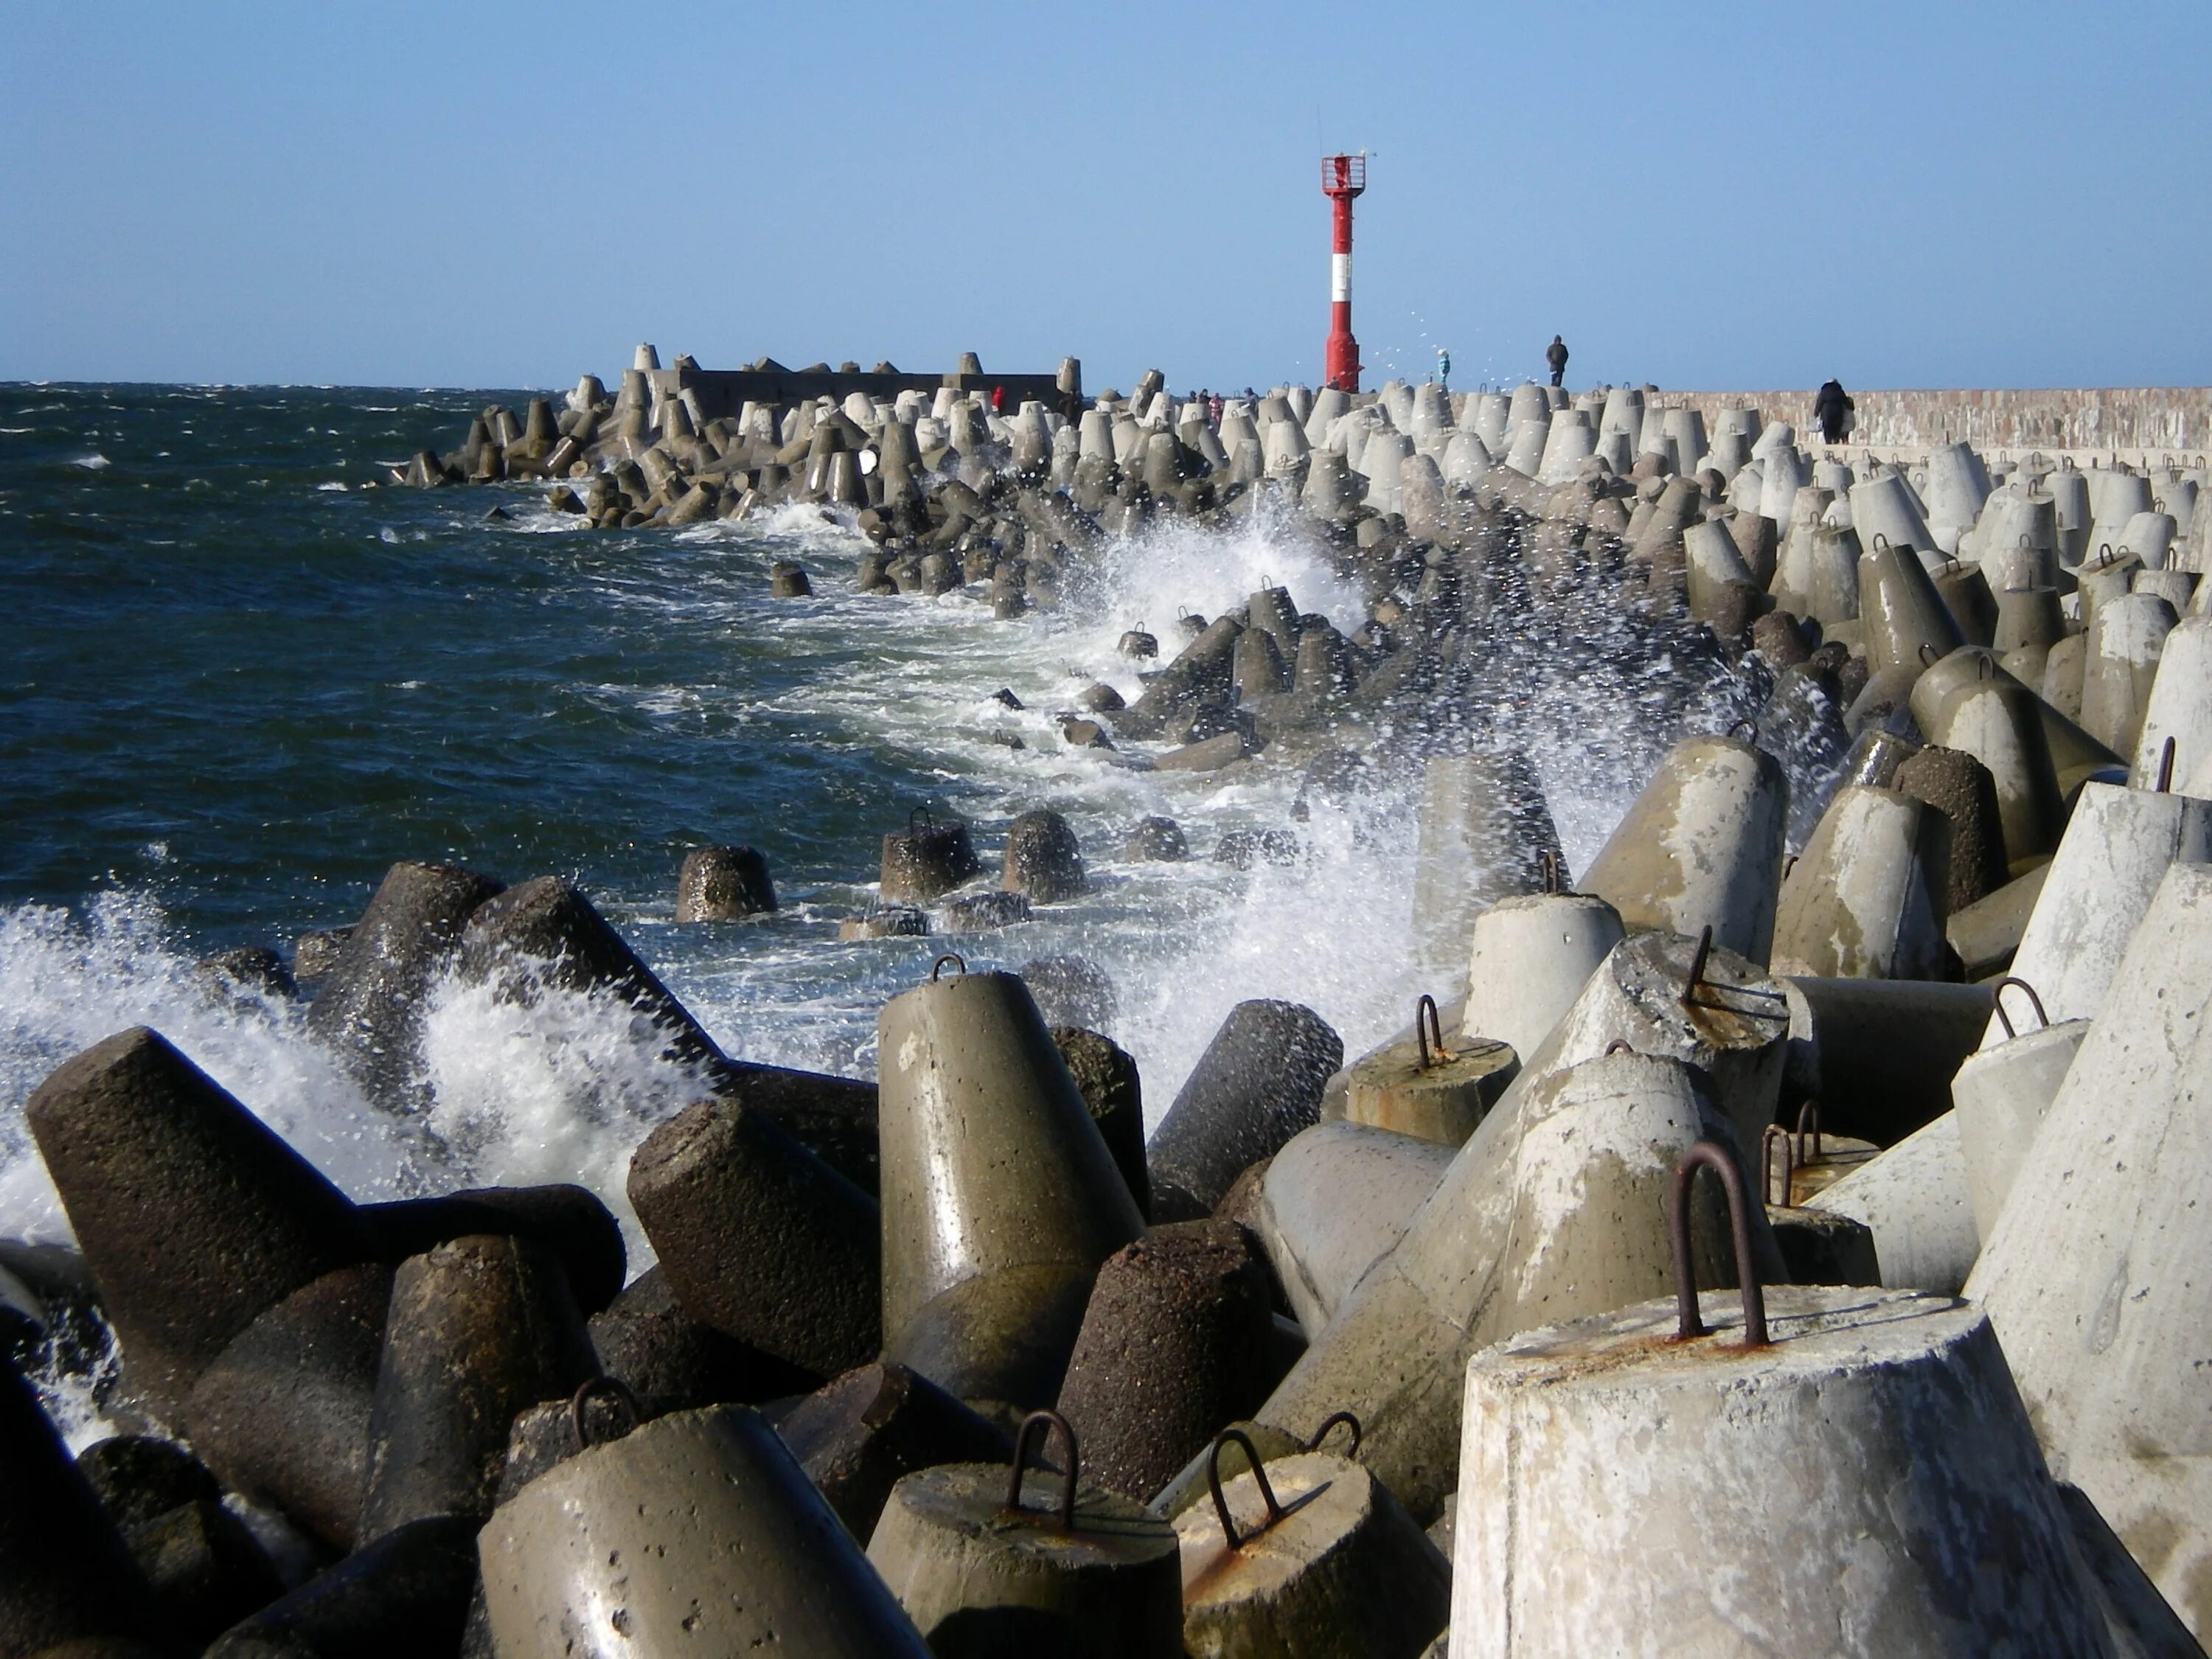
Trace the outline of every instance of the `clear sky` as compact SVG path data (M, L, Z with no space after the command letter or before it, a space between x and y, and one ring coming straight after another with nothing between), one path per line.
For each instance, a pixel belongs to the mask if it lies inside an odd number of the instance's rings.
M771 356L938 370L972 348L989 368L1038 371L1078 354L1094 392L1157 364L1179 387L1316 378L1327 323L1328 220L1315 158L1323 146L1375 152L1358 216L1354 319L1370 375L1424 373L1448 344L1458 386L1534 374L1555 331L1574 350L1569 378L1718 388L2118 385L2212 383L2212 3L1171 3L594 5L490 0L374 4L9 0L0 15L0 377L522 386L615 372L641 338L715 368Z

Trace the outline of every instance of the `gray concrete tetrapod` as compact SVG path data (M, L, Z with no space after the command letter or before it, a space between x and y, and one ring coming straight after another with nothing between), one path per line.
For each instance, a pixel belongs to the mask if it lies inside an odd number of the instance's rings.
M1425 764L1419 810L1413 914L1417 963L1428 982L1449 986L1467 960L1474 921L1489 906L1510 896L1545 891L1547 868L1564 872L1559 836L1536 771L1526 755L1513 749L1491 752L1431 757Z
M908 1473L947 1463L1001 1461L1013 1449L1007 1432L905 1366L875 1363L848 1372L786 1410L775 1421L777 1432L856 1540L871 1536L894 1484Z
M1937 700L1922 729L1930 743L1971 754L1990 771L1995 785L2006 853L2014 870L2056 847L2065 823L2065 807L2041 713L2043 700L1983 658L1992 672L1986 678L1962 685Z
M230 1489L276 1505L297 1525L337 1550L348 1550L355 1540L367 1472L370 1421L393 1274L388 1267L374 1264L337 1270L313 1280L263 1313L201 1372L178 1418L197 1449Z
M758 851L749 847L717 847L695 848L686 854L678 878L674 920L680 923L732 921L776 910L777 905L767 861Z
M927 1639L936 1659L986 1659L986 1656L1048 1653L1076 1659L1181 1659L1180 1578L1174 1528L1139 1503L1083 1483L1074 1446L1062 1443L1063 1471L1024 1476L1020 1446L1013 1470L999 1464L957 1463L909 1474L896 1486L868 1545L867 1558Z
M1416 1659L1445 1624L1449 1613L1449 1563L1380 1481L1358 1462L1323 1451L1269 1460L1260 1471L1242 1470L1246 1449L1231 1439L1220 1453L1221 1502L1202 1501L1182 1511L1175 1520L1184 1581L1183 1648L1191 1659L1239 1659L1256 1654L1361 1656L1363 1659Z
M482 1520L492 1509L514 1416L526 1407L569 1395L599 1369L558 1256L549 1246L512 1237L478 1235L452 1241L402 1264L395 1274L368 1427L368 1460L356 1544L369 1542L409 1522L445 1514Z
M2099 605L2087 631L2080 725L2092 738L2124 757L2135 755L2166 639L2179 620L2168 601L2151 592L2128 592Z
M1098 1266L1145 1231L1138 1208L1025 987L1017 975L963 972L928 981L887 1003L879 1016L882 1180L882 1319L887 1353L962 1397L1037 1405L1056 1395Z
M405 1524L353 1552L231 1628L204 1650L208 1659L269 1659L270 1656L453 1652L459 1648L477 1574L472 1520L458 1516L438 1516Z
M1019 815L1009 827L1004 854L1003 890L1023 894L1036 903L1054 903L1081 896L1086 886L1081 849L1074 831L1060 813L1039 809Z
M1994 1230L2004 1202L2033 1144L2037 1132L2091 1027L2088 1019L2075 1019L2027 1030L1970 1056L1952 1078L1951 1087L1970 1200L1978 1235L1986 1238ZM2014 996L2009 1006L2016 1024L2030 1006L2025 997Z
M2169 787L2184 787L2212 754L2212 617L2192 615L2185 617L2165 636L2155 676L2143 708L2139 738L2134 750L2129 781L2139 788L2154 788L2166 765L2165 745L2170 738L2174 744Z
M1951 835L1950 820L1940 810L1897 790L1846 786L1835 794L1781 889L1771 958L1777 973L1816 976L1916 979L1941 977L1944 969Z
M1457 1147L1338 1120L1319 1123L1294 1137L1267 1164L1252 1220L1294 1315L1310 1339L1320 1335L1363 1274L1395 1247L1455 1158Z
M1590 977L1626 935L1620 914L1604 899L1589 894L1542 893L1500 898L1476 918L1473 927L1462 1030L1506 1042L1518 1054L1533 1054L1580 995Z
M1385 1042L1346 1067L1341 1114L1347 1121L1455 1146L1462 1144L1498 1099L1518 1070L1518 1057L1510 1044L1462 1029L1446 1042L1433 1000L1425 997L1417 1007L1413 1030Z
M758 1112L732 1101L696 1103L653 1132L631 1158L627 1190L677 1303L686 1313L724 1334L825 1377L872 1359L881 1345L878 1213L876 1202Z
M1789 1015L1788 1060L1782 1074L1780 1123L1793 1128L1805 1099L1817 1100L1823 1129L1887 1146L1948 1111L1950 1076L1978 1044L1993 1002L1989 987L1923 981L1792 976L1780 979Z
M2212 860L2212 801L2092 782L2084 787L2034 904L2009 971L2034 988L2050 1021L2093 1018L2103 1008L2112 977L2169 865ZM2007 1039L2002 1024L1993 1013L1985 1024L1984 1048Z
M201 1370L264 1310L324 1273L372 1258L375 1243L356 1210L318 1170L159 1034L142 1026L111 1036L63 1064L32 1092L23 1111L122 1347L129 1382L165 1407L179 1403Z
M1155 1131L1147 1149L1156 1220L1196 1219L1210 1213L1244 1169L1276 1152L1296 1133L1318 1121L1322 1092L1343 1060L1342 1042L1334 1030L1308 1008L1278 1001L1252 1000L1232 1008Z
M1657 928L1693 935L1710 925L1716 945L1764 963L1771 946L1788 817L1789 785L1778 763L1755 745L1730 737L1694 737L1672 749L1580 881L1581 889L1609 900L1630 929Z
M1272 1290L1267 1265L1237 1223L1218 1218L1158 1227L1109 1259L1099 1273L1057 1404L1082 1445L1088 1477L1099 1486L1142 1501L1148 1498L1207 1443L1223 1424L1247 1416L1258 1407L1277 1375L1270 1363Z
M85 1474L73 1463L61 1437L42 1407L37 1394L6 1355L0 1355L0 1654L30 1656L57 1644L101 1638L156 1634L156 1612L143 1577Z
M2020 1169L1966 1291L1988 1310L2056 1474L2084 1491L2201 1642L2212 1633L2212 1484L2201 1377L2202 1334L2212 1320L2212 1282L2198 1269L2212 1209L2212 1151L2201 1105L2212 1058L2204 1041L2203 1010L2212 999L2212 869L2177 862L2167 869L2111 980L2110 991Z
M1873 537L1862 524L1856 529L1869 548L1861 558L1858 592L1869 667L1875 673L1892 667L1918 668L1949 654L1966 642L1958 625L1916 553L1908 545Z
M982 866L973 849L967 824L957 819L938 823L922 808L910 815L907 830L883 836L879 878L883 902L927 903L980 873Z
M577 1653L738 1652L768 1645L829 1659L926 1655L930 1651L853 1539L771 1428L747 1407L723 1407L663 1416L569 1458L501 1506L477 1538L489 1626L499 1659L550 1659Z
M1469 1356L1494 1341L1560 1316L1595 1312L1662 1291L1673 1280L1667 1216L1675 1164L1699 1139L1735 1146L1735 1134L1704 1077L1676 1060L1622 1052L1522 1080L1474 1133L1390 1255L1375 1264L1257 1415L1262 1424L1302 1437L1336 1410L1350 1410L1364 1429L1358 1456L1421 1522L1432 1519L1457 1478L1461 1379ZM1723 1282L1724 1223L1709 1206L1700 1211L1698 1271L1707 1284ZM1753 1219L1767 1273L1779 1269L1762 1215Z
M1943 1114L1814 1195L1807 1206L1856 1219L1871 1231L1883 1285L1942 1295L1958 1294L1973 1267L1981 1242L1972 1213L1955 1111Z
M1453 1659L1562 1659L1595 1653L1832 1654L1918 1659L1995 1651L2042 1656L2110 1655L2104 1628L2077 1566L2067 1523L1987 1319L1952 1299L1831 1287L1779 1287L1765 1299L1770 1341L1747 1346L1735 1296L1703 1297L1703 1335L1676 1341L1677 1301L1650 1302L1525 1334L1478 1358L1467 1371L1450 1640Z
M501 890L499 883L462 866L405 862L392 865L345 944L307 1017L309 1030L337 1049L376 1103L391 1109L419 1106L419 1044L428 996L453 959L469 918L479 904Z

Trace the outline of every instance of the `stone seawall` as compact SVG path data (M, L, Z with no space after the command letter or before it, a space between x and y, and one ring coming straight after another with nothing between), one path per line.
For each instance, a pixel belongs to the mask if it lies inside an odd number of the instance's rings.
M1851 447L1924 448L1964 440L1983 452L2025 449L2185 453L2212 452L2212 387L1852 391L1856 420ZM1695 408L1704 414L1709 432L1723 409L1756 407L1766 420L1789 420L1803 434L1811 428L1812 390L1661 392L1646 398L1662 405Z

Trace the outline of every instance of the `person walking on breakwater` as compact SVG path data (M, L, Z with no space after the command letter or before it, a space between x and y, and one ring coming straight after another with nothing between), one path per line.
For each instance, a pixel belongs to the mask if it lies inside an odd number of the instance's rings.
M1560 336L1556 334L1545 355L1551 371L1551 385L1555 387L1562 386L1564 374L1570 354Z
M1451 366L1451 360L1447 348L1438 347L1437 351L1438 382L1443 390L1449 392L1449 380Z
M1825 441L1832 445L1840 442L1850 434L1855 404L1837 380L1832 378L1819 389L1814 406L1814 419L1820 428Z

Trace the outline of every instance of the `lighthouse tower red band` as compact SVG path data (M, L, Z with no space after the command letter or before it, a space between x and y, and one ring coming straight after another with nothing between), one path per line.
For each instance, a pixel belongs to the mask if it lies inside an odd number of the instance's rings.
M1322 188L1333 204L1334 235L1331 269L1331 330L1325 349L1325 385L1347 392L1358 392L1361 365L1351 325L1351 295L1352 199L1365 190L1365 153L1323 156L1322 163Z

